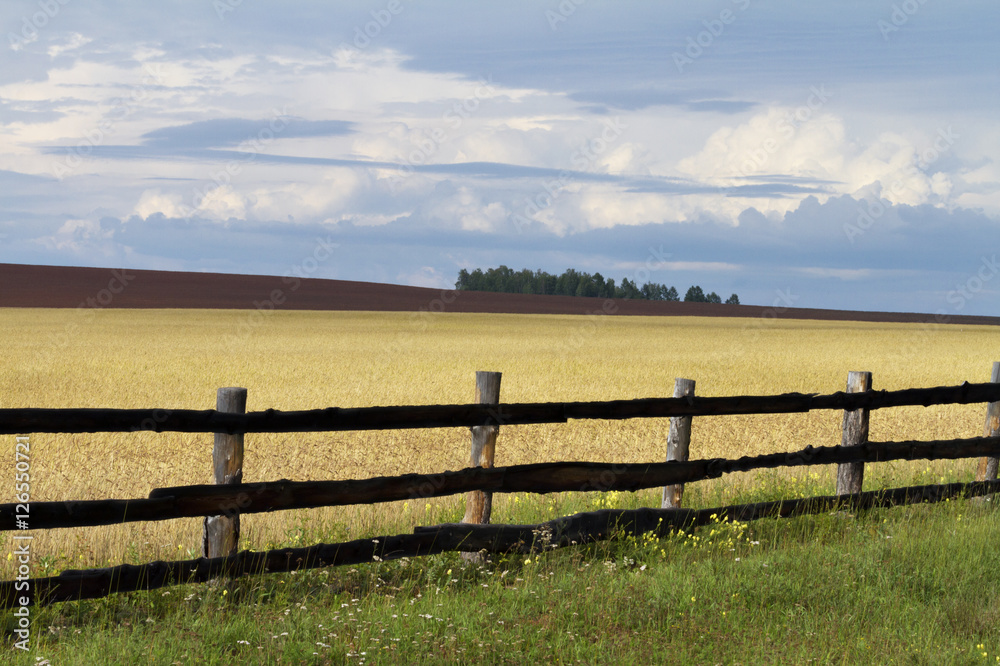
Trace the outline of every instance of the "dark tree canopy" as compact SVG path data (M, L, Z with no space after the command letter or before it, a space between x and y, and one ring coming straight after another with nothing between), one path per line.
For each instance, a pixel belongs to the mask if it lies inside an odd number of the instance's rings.
M502 264L497 268L468 270L460 269L455 289L461 290L512 293L558 295L663 301L680 301L679 291L674 287L649 281L641 286L625 277L618 286L613 279L607 279L599 273L590 274L570 268L560 275L556 276L540 270L533 271L526 269L517 272ZM700 286L691 286L683 301L721 303L721 299L714 291L706 296ZM725 303L739 303L738 297L734 293Z

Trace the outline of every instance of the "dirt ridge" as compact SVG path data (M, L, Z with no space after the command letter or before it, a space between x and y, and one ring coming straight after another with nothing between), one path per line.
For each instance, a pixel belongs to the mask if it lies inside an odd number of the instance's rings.
M960 315L937 316L931 314L852 311L787 307L779 298L777 306L734 305L533 295L456 291L365 282L311 278L127 269L0 264L0 307L78 308L83 307L182 309L249 309L443 312L592 315L711 316L881 322L944 323L975 325L1000 325L1000 317Z

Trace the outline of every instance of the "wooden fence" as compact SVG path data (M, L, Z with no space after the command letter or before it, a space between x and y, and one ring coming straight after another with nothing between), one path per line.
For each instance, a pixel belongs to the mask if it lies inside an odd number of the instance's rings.
M213 579L429 555L449 551L472 553L533 552L546 547L581 544L628 534L658 533L710 523L713 517L740 521L823 512L835 507L862 509L1000 493L996 464L1000 453L1000 361L988 383L894 391L873 391L870 373L849 373L848 391L825 395L795 393L769 396L697 397L693 380L677 379L674 397L598 402L499 404L500 373L478 372L475 404L253 412L245 414L246 389L219 388L217 410L0 409L0 434L164 431L216 433L212 460L216 484L153 489L147 498L29 503L31 530L90 526L205 516L202 558L79 571L70 569L52 577L28 579L29 603L48 603ZM245 433L405 429L469 426L472 430L471 467L459 471L335 481L241 483ZM290 509L386 502L451 495L468 492L464 523L417 527L412 534L378 536L347 542L258 552L238 551L240 515ZM671 417L666 462L623 464L562 461L494 468L494 454L499 426L565 422L571 419L622 419ZM693 416L808 412L823 409L845 410L841 445L730 459L687 459ZM837 463L837 495L696 510L680 508L684 484L748 470ZM489 525L493 493L634 490L664 487L661 508L586 512L535 525ZM869 412L889 406L988 403L984 437L933 441L869 442ZM981 456L975 482L911 487L861 492L864 463L924 459L957 459ZM0 531L23 529L24 505L0 504ZM24 580L0 582L0 606L23 605Z

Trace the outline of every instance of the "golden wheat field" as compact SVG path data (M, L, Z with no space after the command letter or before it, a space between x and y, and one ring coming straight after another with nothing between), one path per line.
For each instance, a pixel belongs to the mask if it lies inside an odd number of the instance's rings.
M0 407L214 408L217 387L246 386L249 410L473 402L475 370L502 371L502 402L609 400L671 395L675 376L695 379L699 395L772 394L793 391L825 393L843 390L850 370L870 370L877 390L988 381L992 361L1000 359L1000 334L990 327L705 318L314 312L0 309ZM32 501L145 497L153 487L210 482L212 435L138 433L30 436ZM469 435L467 428L418 431L247 435L244 481L356 478L462 468L468 463ZM669 423L661 419L501 428L496 459L498 465L561 460L636 462L663 460ZM37 533L33 552L50 554L61 566L197 556L200 545L200 519ZM694 419L691 457L729 457L839 443L841 412ZM872 441L978 436L982 432L984 405L881 410L872 414ZM258 549L285 540L304 515L338 525L345 537L380 533L380 518L400 519L402 507L382 506L244 516L242 546ZM910 479L912 464L887 464L867 473L866 484ZM414 511L411 522L427 524L462 498L441 498ZM0 468L13 494L14 436L10 436ZM974 462L938 463L942 473L971 470ZM745 484L743 474L712 483Z

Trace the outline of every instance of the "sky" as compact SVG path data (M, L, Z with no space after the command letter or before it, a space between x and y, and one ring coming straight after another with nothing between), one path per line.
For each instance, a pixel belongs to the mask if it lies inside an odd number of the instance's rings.
M1000 3L925 0L806 3L789 1L603 2L599 0L302 2L203 0L148 3L89 0L4 0L0 16L0 262L303 276L451 288L461 268L568 269L675 286L683 294L693 283L748 304L1000 316L1000 40Z

